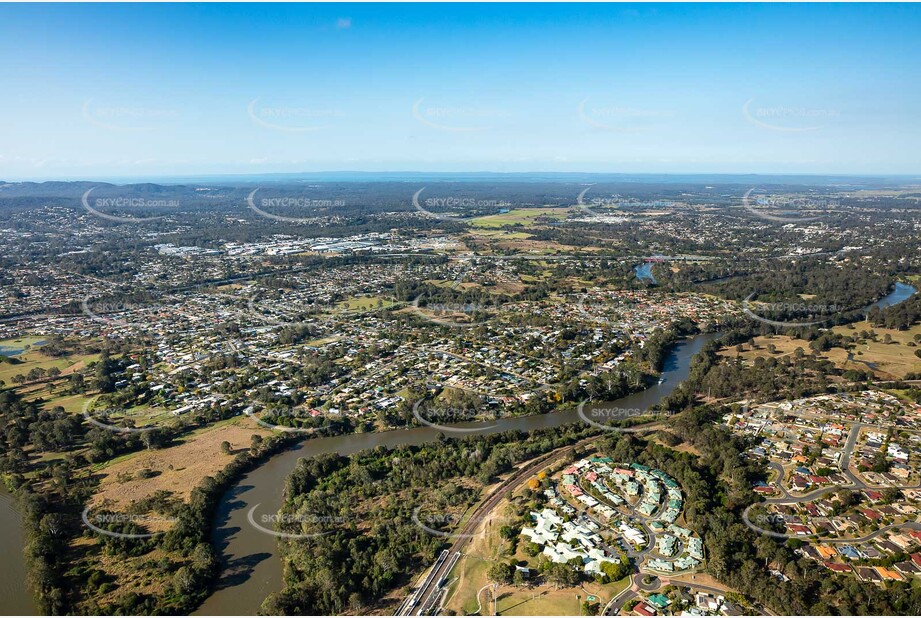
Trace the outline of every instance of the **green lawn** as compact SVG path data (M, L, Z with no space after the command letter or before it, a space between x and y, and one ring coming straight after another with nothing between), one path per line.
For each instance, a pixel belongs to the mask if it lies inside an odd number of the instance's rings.
M68 395L55 396L47 400L43 406L44 409L49 410L57 406L62 406L66 412L73 413L82 413L84 404L89 401L93 400L95 396L89 396L80 394Z
M533 223L536 218L541 217L551 217L557 219L565 219L569 212L569 208L517 208L511 210L507 213L478 217L470 220L470 226L477 228L499 228L511 225L519 224L526 225Z
M470 233L480 237L491 238L498 240L504 239L515 240L521 240L531 238L532 234L519 231L509 231L498 229L494 227L486 227L484 224L471 231ZM487 226L492 222L486 222Z
M576 598L576 594L572 589L560 590L547 590L545 586L536 590L523 589L510 593L500 591L500 597L496 605L499 614L526 616L535 616L539 615L552 616L580 615L580 602ZM581 593L583 601L586 594Z
M337 303L337 307L347 311L359 311L372 310L380 308L386 308L394 303L392 300L384 297L374 296L361 296L359 297L353 297Z
M99 358L99 354L85 355L75 355L55 358L46 356L37 351L29 351L14 357L21 362L17 364L5 362L0 363L0 379L8 385L12 385L12 378L18 374L27 375L31 369L36 368L48 369L55 367L63 371L81 361L89 363Z
M338 336L333 336L317 339L307 341L302 345L313 347L319 347L326 344L335 342L342 337L337 335Z
M44 336L26 336L13 339L0 340L0 348L8 348L17 349L24 348L27 346L33 346L37 343L46 339Z
M490 563L484 560L474 559L470 557L460 559L449 577L458 577L463 570L464 589L458 590L459 581L455 580L449 587L446 598L451 600L455 594L463 595L457 599L464 615L472 615L477 609L478 605L476 595L479 588L487 579L487 573Z

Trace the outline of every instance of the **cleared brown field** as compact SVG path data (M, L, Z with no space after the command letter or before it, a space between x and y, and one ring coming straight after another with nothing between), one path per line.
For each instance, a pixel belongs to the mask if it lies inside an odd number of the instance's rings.
M841 369L872 369L877 377L885 379L900 378L911 372L921 372L921 360L913 354L919 348L907 345L913 338L914 334L921 332L921 325L917 325L906 332L878 328L873 330L877 333L879 341L870 341L858 344L854 351L853 360L848 360L848 352L841 348L834 348L822 353L821 357L832 362ZM811 352L808 341L783 335L777 335L773 337L755 337L757 348L753 350L745 343L743 352L738 353L734 347L722 349L720 355L729 358L739 357L751 363L756 357L771 357L780 358L793 354L798 347L802 348L807 354ZM858 325L855 331L844 326L836 327L832 330L839 334L851 336L869 328L862 328ZM893 341L898 343L886 344L882 342L886 334L891 335ZM776 354L771 354L767 348L770 343L776 347Z
M915 335L921 333L921 325L915 325L910 329L902 331L880 328L872 328L878 337L878 341L869 341L857 345L854 352L854 361L863 361L856 365L866 367L863 363L872 363L875 367L875 373L881 377L893 377L900 378L911 372L921 372L921 359L913 354L920 348L907 345L913 340ZM860 324L856 324L856 329L852 330L845 326L833 328L834 332L846 335L852 335L863 330L870 330L869 326L865 327ZM888 344L882 343L887 334L891 336L893 343Z
M215 474L228 464L239 450L249 448L252 434L258 434L264 437L272 433L247 418L240 418L226 424L203 430L187 438L180 444L168 448L134 453L104 467L97 473L101 475L99 487L90 504L97 505L108 500L114 510L145 498L160 490L169 491L176 497L186 500L195 486L206 476ZM152 478L140 479L135 477L143 468L159 473ZM222 441L228 441L232 446L231 454L224 454L221 450ZM120 482L119 475L130 475L132 480Z
M748 344L743 344L744 352L738 353L734 347L721 349L719 354L725 357L734 358L738 356L747 361L752 362L756 357L768 358L772 357L779 358L794 354L797 348L802 348L807 355L811 352L808 341L783 335L776 335L772 337L755 336L756 349L752 349ZM845 363L847 359L847 352L839 348L834 348L824 353L823 357L837 363ZM772 354L767 348L772 344L776 347L776 353Z

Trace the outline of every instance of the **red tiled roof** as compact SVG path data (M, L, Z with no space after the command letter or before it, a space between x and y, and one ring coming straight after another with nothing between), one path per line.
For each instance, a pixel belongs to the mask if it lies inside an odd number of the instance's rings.
M565 489L570 492L573 496L579 496L583 494L582 490L578 487L574 485L564 485Z
M852 568L848 565L827 561L823 564L831 570L838 572L850 572Z

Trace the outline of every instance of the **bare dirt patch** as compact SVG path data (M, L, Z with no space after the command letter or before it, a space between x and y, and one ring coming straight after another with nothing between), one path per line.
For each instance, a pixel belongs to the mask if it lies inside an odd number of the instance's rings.
M94 506L108 500L112 508L123 508L160 490L170 491L175 497L187 500L193 488L197 486L205 476L214 475L226 466L241 449L249 448L252 434L258 434L264 437L272 433L245 419L239 419L232 423L205 430L186 439L183 443L164 449L139 452L105 467L99 472L102 476L99 488L91 502ZM150 470L158 474L150 478L139 478L138 472L144 469ZM221 444L225 441L230 442L232 449L231 454L222 453ZM129 475L131 480L118 480Z

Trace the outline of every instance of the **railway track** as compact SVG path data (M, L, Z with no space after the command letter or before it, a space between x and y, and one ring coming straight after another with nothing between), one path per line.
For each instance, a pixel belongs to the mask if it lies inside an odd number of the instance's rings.
M403 603L396 615L428 615L438 609L436 601L442 601L444 596L438 594L448 575L464 552L465 548L474 537L474 533L488 513L492 512L511 490L518 486L528 478L537 474L540 470L572 455L574 450L597 439L599 436L593 436L543 455L525 464L497 486L476 508L460 529L447 537L454 539L452 545L444 551L423 581ZM662 422L653 422L646 425L633 428L653 431L661 427ZM450 561L441 556L452 555Z

